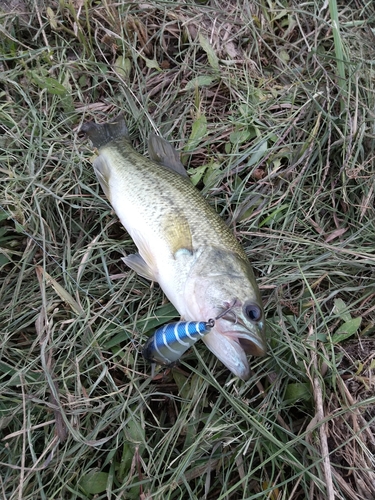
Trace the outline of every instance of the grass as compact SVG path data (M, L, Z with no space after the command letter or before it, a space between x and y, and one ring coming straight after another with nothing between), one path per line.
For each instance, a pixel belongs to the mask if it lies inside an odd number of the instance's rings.
M2 2L0 42L0 141L1 149L0 240L1 348L0 371L0 496L5 499L211 499L321 500L374 498L375 405L374 386L375 277L374 208L374 70L373 59L375 7L364 0L319 2L213 0L209 2L98 2L65 0L46 2L10 1ZM159 289L127 269L119 258L135 248L100 191L90 163L92 149L77 131L87 120L103 121L124 111L137 150L145 152L148 134L155 129L179 148L191 178L239 237L255 269L264 300L268 324L269 356L251 361L252 377L245 383L233 377L201 343L184 355L179 366L153 378L139 351L156 326L177 317Z

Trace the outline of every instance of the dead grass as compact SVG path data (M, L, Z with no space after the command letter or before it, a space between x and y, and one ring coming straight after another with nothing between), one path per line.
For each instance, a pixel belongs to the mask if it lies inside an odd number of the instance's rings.
M375 10L371 3L329 1L327 6L294 2L248 2L213 0L209 2L99 2L66 0L46 2L19 1L2 3L0 42L0 145L1 149L0 240L1 349L0 370L0 489L3 499L220 499L375 499L374 456L374 221L374 112L373 59ZM177 316L159 289L123 267L119 257L135 248L100 191L90 165L91 149L76 133L84 121L105 119L124 111L137 149L144 153L150 130L157 130L179 149L193 181L233 228L250 257L262 289L268 321L269 357L252 360L253 375L247 384L233 378L201 344L185 355L179 367L152 379L139 349L153 328Z

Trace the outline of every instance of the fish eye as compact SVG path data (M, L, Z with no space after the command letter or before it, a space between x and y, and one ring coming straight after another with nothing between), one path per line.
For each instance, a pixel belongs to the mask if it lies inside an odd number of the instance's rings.
M249 303L244 303L243 310L244 314L250 321L254 322L258 322L262 317L262 311L260 307L256 304L247 302Z

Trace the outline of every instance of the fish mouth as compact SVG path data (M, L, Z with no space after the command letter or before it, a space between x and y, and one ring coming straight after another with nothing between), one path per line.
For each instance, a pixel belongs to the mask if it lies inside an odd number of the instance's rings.
M246 381L250 376L250 370L247 355L260 356L264 356L267 351L266 341L262 322L257 325L251 325L254 327L250 331L248 326L241 325L238 319L234 324L232 316L230 323L222 318L216 322L215 326L202 340L213 353L233 374Z
M250 371L248 361L244 349L235 341L230 337L220 334L214 327L208 334L204 336L202 340L214 355L236 376L237 376L243 380L248 380L250 376Z
M263 341L262 339L254 338L250 339L246 338L238 338L238 342L246 353L250 355L257 356L261 357L266 355L267 351L267 347Z
M222 332L222 335L230 339L238 344L245 352L247 354L254 356L265 356L267 352L267 348L266 341L264 337L263 331L255 332L249 332L248 329L239 329L235 329L229 330Z
M238 343L247 354L255 356L264 356L267 352L267 345L266 341L263 321L259 321L258 323L251 325L251 331L248 325L245 324L241 318L235 315L231 312L218 316L223 323L221 327L218 327L218 331L223 335Z

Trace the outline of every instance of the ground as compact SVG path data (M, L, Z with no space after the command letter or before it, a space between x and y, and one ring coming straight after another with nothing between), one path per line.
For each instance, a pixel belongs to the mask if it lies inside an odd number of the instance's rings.
M145 2L74 0L44 1L10 0L0 2L0 139L1 153L0 232L1 348L0 371L0 489L3 499L260 499L375 500L375 383L374 334L375 329L374 80L375 9L372 2L335 0L301 3L290 0ZM262 294L267 320L268 356L251 360L252 376L246 383L234 377L200 342L186 353L175 368L160 371L154 376L141 355L142 345L156 327L177 316L157 285L135 275L120 259L135 248L102 193L90 164L95 151L78 130L88 120L105 121L124 112L136 150L145 154L150 131L156 131L176 146L193 182L234 231L252 263Z

